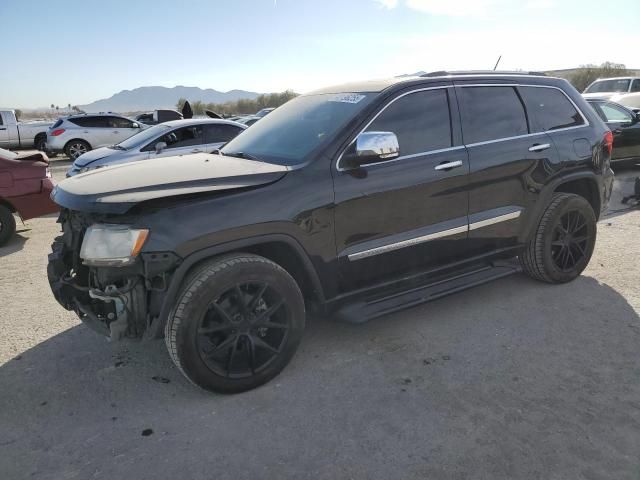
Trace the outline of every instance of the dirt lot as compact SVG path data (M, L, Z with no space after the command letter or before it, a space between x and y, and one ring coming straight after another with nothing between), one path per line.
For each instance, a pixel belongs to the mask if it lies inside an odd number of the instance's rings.
M219 396L200 391L184 380L170 361L162 342L110 344L89 330L54 301L46 281L45 266L49 245L58 228L53 217L29 221L13 242L0 252L0 479L79 479L242 478L385 479L398 478L469 479L640 479L640 248L640 210L630 211L619 204L620 190L631 190L632 171L620 175L611 213L600 221L597 248L587 272L574 283L553 287L517 275L359 326L339 324L323 318L312 319L298 354L280 377L260 389L238 396ZM54 175L62 177L66 164L55 161Z

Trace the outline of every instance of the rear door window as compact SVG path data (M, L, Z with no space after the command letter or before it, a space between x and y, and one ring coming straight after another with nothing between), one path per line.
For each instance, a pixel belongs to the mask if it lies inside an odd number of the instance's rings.
M532 131L537 132L546 131L550 131L583 125L585 122L582 116L573 104L562 91L554 88L542 87L519 87L520 92L527 108L530 117L533 117L533 123Z
M204 126L205 132L205 144L227 142L239 134L243 129L234 125L220 124L209 124Z
M86 117L81 117L69 119L70 122L77 125L81 127L90 128L109 128L107 117L99 116L84 116Z
M471 144L525 135L529 133L525 109L514 87L508 86L481 86L479 87L466 87L460 88L462 100L462 106L463 136L465 144Z
M630 91L635 93L640 92L640 79L635 79L632 84Z
M422 91L408 94L392 103L367 127L366 131L379 131L395 133L397 137L401 156L412 155L452 147L452 132L447 89L442 89Z
M168 149L172 149L205 144L204 143L204 133L202 125L196 125L192 126L188 126L177 129L164 135L145 147L142 151L147 151L155 149L155 145L160 142L166 143Z

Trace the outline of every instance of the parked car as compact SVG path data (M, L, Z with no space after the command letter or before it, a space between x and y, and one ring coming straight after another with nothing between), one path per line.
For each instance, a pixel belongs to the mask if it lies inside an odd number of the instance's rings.
M26 220L47 214L57 212L60 208L49 198L54 186L48 166L48 157L43 153L20 155L14 152L0 148L0 246L6 244L16 231L15 214L19 215L22 220Z
M587 99L599 99L610 100L630 108L640 108L640 77L619 77L615 78L610 78L598 79L588 86L583 93L583 97Z
M259 121L263 117L253 116L246 116L240 118L236 120L237 122L247 126L248 127L254 124Z
M95 148L117 144L148 127L147 125L140 123L123 116L111 113L100 113L98 114L83 114L73 115L61 118L51 126L47 132L46 150L58 153L63 152L70 158L74 160L81 155Z
M604 100L588 99L588 102L611 130L613 134L613 143L612 162L640 161L640 114L614 102Z
M43 151L46 143L46 134L48 129L53 122L19 122L16 117L15 110L0 110L0 148L8 149L13 148L34 148Z
M174 110L166 109L162 109L151 112L143 113L136 116L135 120L146 125L155 125L166 122L175 120L179 120L183 119L183 115L181 113Z
M97 168L141 160L150 160L179 155L185 155L199 153L210 153L217 149L248 127L244 125L224 120L208 119L193 119L189 120L176 120L157 125L142 131L118 144L93 150L78 157L67 172L67 177L76 175Z
M261 118L267 115L276 109L274 108L263 108L253 115L260 118Z
M502 72L440 73L332 87L294 98L225 145L218 154L165 158L161 170L152 162L137 162L65 179L52 194L61 208L62 235L54 241L47 271L54 296L63 307L76 312L83 322L115 340L124 337L163 337L178 369L195 384L216 392L240 392L259 386L276 376L293 357L304 330L306 310L330 314L357 323L523 270L533 278L553 284L574 280L589 263L596 239L596 222L609 201L614 181L610 161L613 135L568 81L544 76Z

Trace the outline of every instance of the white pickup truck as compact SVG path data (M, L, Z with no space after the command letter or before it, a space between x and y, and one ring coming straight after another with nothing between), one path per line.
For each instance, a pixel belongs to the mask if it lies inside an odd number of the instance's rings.
M14 110L6 110L0 109L0 148L8 149L15 148L35 148L39 150L43 150L46 142L46 134L48 129L52 122L41 121L27 122L18 122Z

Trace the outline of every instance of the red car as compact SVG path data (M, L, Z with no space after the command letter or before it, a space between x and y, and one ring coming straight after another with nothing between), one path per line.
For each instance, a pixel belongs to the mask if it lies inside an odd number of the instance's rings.
M14 213L18 214L23 221L58 211L58 206L50 200L50 195L54 185L49 169L49 161L46 155L40 152L34 154L20 155L0 148L0 246L6 243L15 232L16 227Z

